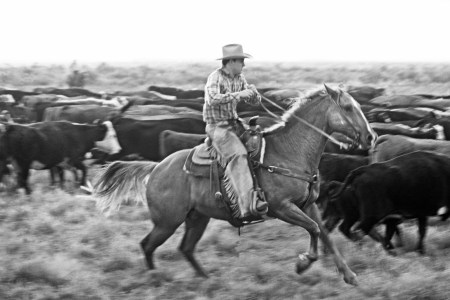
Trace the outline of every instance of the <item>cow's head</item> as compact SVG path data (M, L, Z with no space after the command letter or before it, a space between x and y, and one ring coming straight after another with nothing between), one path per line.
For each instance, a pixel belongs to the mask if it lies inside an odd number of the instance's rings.
M102 126L104 126L107 128L105 136L103 140L95 142L95 145L100 151L105 152L109 154L115 154L121 151L121 147L117 138L117 135L111 122L110 121L106 121L102 123Z

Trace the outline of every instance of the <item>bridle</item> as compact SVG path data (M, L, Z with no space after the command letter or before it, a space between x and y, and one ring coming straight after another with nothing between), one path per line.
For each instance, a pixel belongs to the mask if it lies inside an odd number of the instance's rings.
M343 111L342 107L338 103L341 97L341 93L339 90L338 97L338 102L335 101L331 96L329 97L334 104L337 105L341 112L341 115L347 123L352 129L355 137L350 145L339 141L335 138L317 127L311 124L305 120L299 117L294 114L292 116L302 123L319 133L325 137L333 143L337 145L342 149L348 150L353 149L357 147L360 136L359 132L348 118ZM280 121L284 122L281 117L277 115L272 112L261 102L260 104L264 110L276 119ZM271 100L264 96L260 94L261 98L267 102L271 104L277 108L285 112L286 110Z

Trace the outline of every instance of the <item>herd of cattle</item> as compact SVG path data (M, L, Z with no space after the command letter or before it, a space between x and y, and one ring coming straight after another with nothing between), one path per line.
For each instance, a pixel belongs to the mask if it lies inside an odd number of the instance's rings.
M61 89L51 88L38 88L32 91L25 91L14 89L0 89L0 176L15 174L18 188L24 188L28 194L31 190L28 181L29 169L49 169L53 185L55 172L59 175L60 184L64 183L64 169L71 168L76 175L78 170L82 170L81 185L86 185L86 155L90 152L98 163L116 160L144 160L159 161L176 151L192 147L204 141L205 124L202 119L204 92L200 90L183 90L171 87L150 86L147 91L118 92L113 94L97 93L78 88ZM318 202L328 229L332 230L339 224L339 230L352 240L358 238L358 232L369 234L389 250L394 247L390 241L394 233L400 233L398 225L404 218L418 218L420 236L417 251L424 251L423 240L426 231L427 217L438 216L443 220L448 219L450 202L450 96L421 94L409 95L386 95L385 90L366 86L357 86L346 89L359 104L372 127L379 137L374 147L368 152L339 149L328 143L319 166L321 186ZM258 91L278 105L265 103L266 107L275 114L279 115L302 95L302 90L265 88ZM238 103L238 115L244 119L257 115L260 127L272 126L275 120L261 107ZM386 232L383 239L373 227L380 223L386 224Z

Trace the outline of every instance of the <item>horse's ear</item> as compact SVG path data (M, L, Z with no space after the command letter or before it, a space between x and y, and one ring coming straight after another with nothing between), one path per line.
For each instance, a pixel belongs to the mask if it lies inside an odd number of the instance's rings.
M338 92L333 89L332 88L328 86L324 83L324 87L325 87L327 93L336 101L337 101L338 97Z

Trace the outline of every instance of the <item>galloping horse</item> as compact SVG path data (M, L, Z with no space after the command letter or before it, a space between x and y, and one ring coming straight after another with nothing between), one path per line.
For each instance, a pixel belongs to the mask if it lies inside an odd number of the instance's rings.
M370 148L375 141L377 135L370 127L357 102L346 92L339 88L333 89L325 85L325 89L310 92L305 98L299 99L282 117L283 121L282 125L269 128L264 131L265 145L263 163L288 172L291 176L276 173L266 169L257 169L256 173L269 205L269 211L267 215L304 228L310 234L310 247L307 253L300 254L297 263L297 274L302 272L318 259L318 240L319 236L334 255L334 259L338 269L343 275L346 283L357 284L356 275L350 269L331 240L322 224L318 209L315 203L303 208L311 193L314 200L318 197L318 189L310 189L311 181L304 178L311 178L317 174L319 162L327 140L326 135L335 132L340 132L362 148ZM141 244L149 268L154 269L153 256L155 249L167 240L182 223L186 223L186 230L179 248L199 276L207 276L193 255L195 246L203 234L211 218L229 220L231 215L226 208L219 207L216 201L210 197L209 189L210 183L208 179L189 175L182 170L190 150L182 150L172 154L156 165L151 163L147 165L137 162L115 162L106 167L96 183L94 192L99 199L98 206L104 210L118 209L123 199L130 199L131 194L137 200L145 201L145 194L154 226L151 232L142 240ZM317 128L312 128L306 122Z

